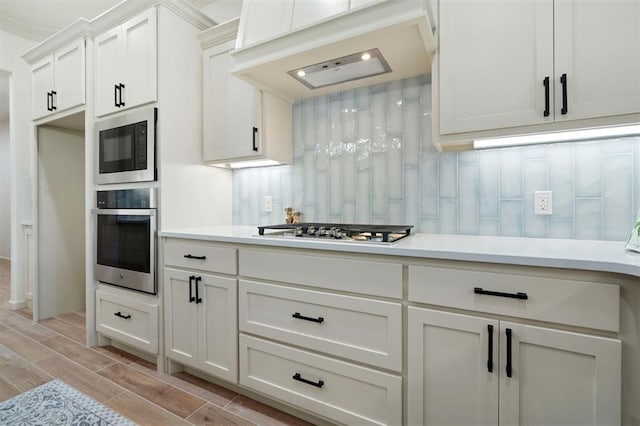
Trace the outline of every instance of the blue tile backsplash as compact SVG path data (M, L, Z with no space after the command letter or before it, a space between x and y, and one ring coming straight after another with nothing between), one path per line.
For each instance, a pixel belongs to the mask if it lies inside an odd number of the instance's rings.
M431 85L428 75L304 100L293 106L293 165L236 170L233 174L233 223L240 225L264 225L284 222L284 208L290 206L302 212L302 220L350 223L413 224L416 232L608 240L626 240L640 205L640 136L614 139L451 153L439 153L431 144ZM553 214L549 216L534 216L533 197L535 190L553 190ZM264 213L264 197L269 195L273 198L273 212Z

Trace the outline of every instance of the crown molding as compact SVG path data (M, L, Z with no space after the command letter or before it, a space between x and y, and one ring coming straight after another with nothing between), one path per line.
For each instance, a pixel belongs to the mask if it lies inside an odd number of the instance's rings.
M236 18L217 25L202 32L197 35L200 44L203 49L207 48L229 41L236 39L240 18Z
M58 49L80 37L89 36L94 36L110 29L124 22L130 18L152 7L161 6L165 7L192 24L201 31L216 25L214 21L186 0L124 0L91 20L81 18L46 39L22 55L22 57L27 63L31 64ZM48 30L41 33L50 34L52 30ZM3 21L0 21L0 25L5 28Z
M215 25L217 23L203 13L189 2L185 0L125 0L91 20L91 35L96 35L108 30L124 22L128 19L143 11L155 6L162 5L176 14L189 22L200 30L204 30Z
M22 57L27 63L32 64L55 50L88 34L90 29L90 22L84 18L80 18L68 26L52 35L48 38L37 45L33 48L23 54Z

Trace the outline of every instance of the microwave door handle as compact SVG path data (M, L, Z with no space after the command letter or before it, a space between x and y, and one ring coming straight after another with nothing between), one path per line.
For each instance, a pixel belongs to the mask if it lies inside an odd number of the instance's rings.
M99 215L119 215L142 216L157 216L156 209L105 209L95 208L90 211L94 214Z

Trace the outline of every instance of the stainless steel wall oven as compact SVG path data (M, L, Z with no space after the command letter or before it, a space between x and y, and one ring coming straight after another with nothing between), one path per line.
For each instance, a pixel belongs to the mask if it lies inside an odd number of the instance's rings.
M156 273L156 262L157 200L155 188L141 188L139 189L107 190L97 192L97 208L92 211L96 216L96 253L95 278L100 282L151 294L157 294Z

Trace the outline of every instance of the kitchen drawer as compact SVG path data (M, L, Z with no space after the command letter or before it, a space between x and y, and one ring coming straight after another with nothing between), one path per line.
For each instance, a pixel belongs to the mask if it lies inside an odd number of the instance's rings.
M619 286L610 284L586 282L563 279L487 272L481 271L437 268L409 265L409 300L411 301L536 320L619 332ZM473 290L477 287L485 291L513 294L524 293L528 296L526 300L498 295L476 294Z
M239 326L240 330L314 350L320 351L395 371L402 371L402 305L397 303L333 294L250 281L240 280L239 291Z
M166 239L164 245L164 260L165 266L170 266L182 268L193 269L217 273L221 273L233 275L237 274L237 268L236 249L216 246L209 243L191 240L171 239Z
M240 249L239 253L240 275L248 277L298 284L328 289L402 299L402 265L398 263L390 263L352 259L342 257L296 254L271 250L262 250Z
M240 384L252 389L338 422L350 424L400 425L402 418L402 402L401 398L402 378L398 376L377 371L241 334L240 339Z
M133 298L107 292L100 290L96 290L96 328L99 333L152 354L158 354L158 305L137 300Z

